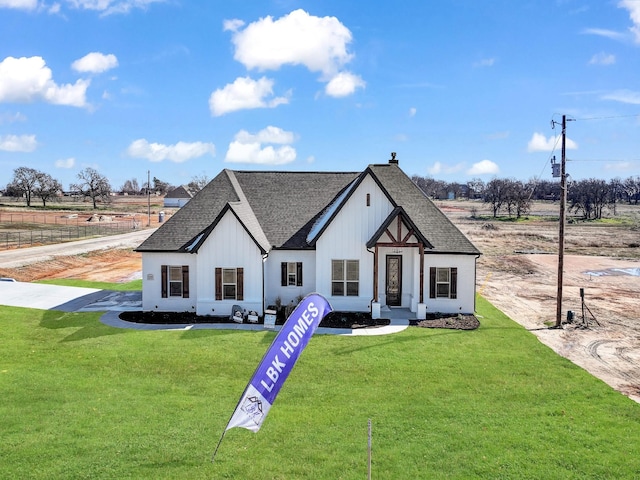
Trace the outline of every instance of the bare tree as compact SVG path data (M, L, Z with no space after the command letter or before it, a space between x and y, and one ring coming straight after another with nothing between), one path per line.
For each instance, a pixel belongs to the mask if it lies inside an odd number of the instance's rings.
M97 209L97 200L100 199L105 203L110 202L111 186L107 178L91 167L87 167L77 175L79 182L70 186L70 189L78 191L84 198L91 198L93 204L93 208Z
M134 195L139 194L141 190L138 183L138 179L133 178L129 180L126 180L121 188L121 192L130 195Z
M43 208L46 207L46 202L52 199L56 199L58 195L62 190L62 186L60 182L47 173L41 172L37 172L36 176L37 180L33 190L33 194L41 199L43 204Z
M167 182L162 181L154 176L153 181L153 188L158 194L163 195L167 193L172 189L171 185Z
M640 175L635 177L630 177L626 179L622 182L622 187L625 195L629 204L633 203L637 205L640 198Z
M14 176L12 181L8 188L10 187L15 191L20 192L20 194L26 198L27 207L31 207L31 199L38 180L37 176L39 172L33 168L25 167L19 167L14 170Z
M194 193L199 191L203 188L209 183L209 177L204 173L200 175L193 176L191 182L188 183L188 186Z
M491 204L494 218L497 217L497 213L502 207L506 200L508 189L507 180L495 178L488 182L485 189L484 202Z
M582 180L572 183L568 189L567 198L570 203L569 209L577 213L582 212L582 215L585 220L602 218L603 208L607 204L608 192L609 192L607 184L604 180L599 180L592 178L587 180Z
M469 189L469 198L482 198L484 194L485 188L486 187L485 183L482 179L478 178L474 178L466 183Z

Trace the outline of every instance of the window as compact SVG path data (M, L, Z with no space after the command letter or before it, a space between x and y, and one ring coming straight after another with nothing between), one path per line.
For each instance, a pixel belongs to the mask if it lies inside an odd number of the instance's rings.
M161 294L162 298L175 297L189 298L189 266L175 266L161 265Z
M215 269L215 300L243 300L243 267L233 268L223 268L219 267Z
M359 296L359 260L332 260L332 296Z
M281 286L303 286L302 275L302 262L281 262Z
M430 267L430 298L444 298L457 299L457 268L455 267L450 268Z

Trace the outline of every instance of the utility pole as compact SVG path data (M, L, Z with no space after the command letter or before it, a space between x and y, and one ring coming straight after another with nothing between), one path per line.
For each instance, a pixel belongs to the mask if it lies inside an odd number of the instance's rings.
M556 319L555 328L561 328L562 320L563 277L564 253L564 244L566 216L567 179L566 168L566 115L562 115L562 128L561 167L560 181L561 191L560 206L559 229L558 267L558 272L557 277L558 281L557 290L557 300ZM552 121L552 126L555 126L556 121Z
M150 170L148 170L148 177L147 188L148 208L148 225L146 226L150 227L150 219L151 217L150 212L150 194L151 196L150 190L151 186L150 185Z

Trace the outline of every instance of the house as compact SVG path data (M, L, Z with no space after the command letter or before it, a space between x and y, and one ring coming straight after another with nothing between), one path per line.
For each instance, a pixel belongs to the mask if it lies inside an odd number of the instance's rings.
M195 194L193 190L189 186L185 185L180 186L175 188L166 194L163 200L163 205L165 208L169 207L173 207L178 208L183 207L188 201L192 199Z
M326 297L337 311L370 311L376 319L386 307L410 309L419 318L425 318L426 312L473 313L475 309L476 262L480 252L402 171L394 154L389 163L370 165L362 172L293 172L224 170L136 249L143 254L143 311L191 311L201 315L229 315L234 304L263 315L266 306L275 304L278 297L284 305L311 292L317 292Z

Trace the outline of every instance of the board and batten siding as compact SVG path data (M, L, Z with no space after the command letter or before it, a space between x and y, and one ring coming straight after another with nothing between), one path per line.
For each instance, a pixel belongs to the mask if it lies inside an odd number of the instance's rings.
M334 310L355 311L368 311L373 295L373 254L367 250L366 243L393 210L393 206L374 180L368 174L340 210L316 243L316 289L328 298ZM347 296L331 296L331 263L332 259L343 260L359 260L359 297ZM367 207L367 194L371 196Z
M142 255L143 289L142 295L143 301L142 307L143 311L159 311L172 312L187 311L196 312L196 296L195 287L197 272L197 265L195 256L176 253L146 252ZM162 297L162 272L161 270L163 265L172 266L189 266L189 298L177 297Z
M237 304L249 311L255 309L261 316L263 307L262 274L262 256L261 251L242 225L231 211L227 211L196 254L191 256L197 257L198 273L193 290L197 292L197 315L204 315L225 316L231 314L232 306ZM215 268L239 268L243 268L243 300L215 300Z
M456 255L450 254L446 255L426 254L424 262L425 264L425 285L424 300L427 307L427 312L458 313L466 314L470 313L474 313L475 309L476 256L472 255ZM457 298L453 299L447 298L430 298L429 293L429 271L431 267L446 268L457 267Z
M295 304L298 296L305 296L316 291L316 268L315 264L316 260L315 256L316 252L312 250L272 250L269 254L265 263L265 306L274 305L276 297L280 297L282 305L288 305L292 300ZM301 286L281 286L281 266L282 262L302 262L303 281Z

